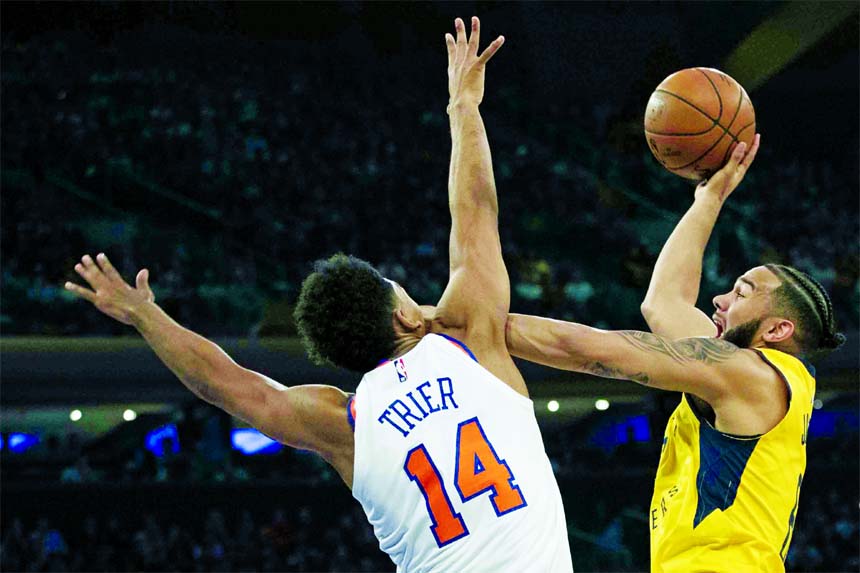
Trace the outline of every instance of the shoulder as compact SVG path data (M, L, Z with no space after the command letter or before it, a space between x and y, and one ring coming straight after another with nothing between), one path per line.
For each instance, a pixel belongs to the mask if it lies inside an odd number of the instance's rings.
M470 266L465 265L451 271L449 282L436 307L436 319L444 331L458 332L462 337L484 336L496 332L504 334L504 327L509 310L510 299L507 284L507 275L501 275L484 272L478 264ZM501 293L499 289L506 291Z
M768 432L782 420L789 408L792 397L791 386L782 371L771 363L759 349L744 349L739 351L738 369L727 382L727 392L721 403L715 407L721 430L740 435L759 435Z
M736 347L731 360L726 360L721 371L721 376L725 389L724 397L734 402L740 402L753 406L757 405L768 408L775 404L785 404L785 399L788 392L785 378L781 371L768 361L758 349L741 349Z
M721 339L708 337L696 337L681 339L670 343L672 358L694 368L694 375L703 377L702 384L710 389L707 397L709 402L716 401L744 402L757 401L773 395L780 390L776 385L783 383L777 371L769 365L755 349L741 348L730 342Z

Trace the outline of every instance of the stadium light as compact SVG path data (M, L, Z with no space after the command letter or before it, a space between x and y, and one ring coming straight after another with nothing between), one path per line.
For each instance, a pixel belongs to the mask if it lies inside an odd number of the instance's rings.
M233 449L237 450L246 455L265 454L274 454L280 452L284 446L253 428L235 428L231 430L231 442Z
M123 413L123 419L126 421L131 421L135 420L137 416L136 412L130 409L126 409Z
M554 400L550 400L547 404L547 409L551 412L556 412L558 411L560 406L558 401Z
M82 413L80 409L76 409L72 411L71 411L69 416L71 421L75 422L79 421L82 417Z
M609 401L605 399L599 399L595 401L595 408L600 411L604 411L608 409L610 405Z

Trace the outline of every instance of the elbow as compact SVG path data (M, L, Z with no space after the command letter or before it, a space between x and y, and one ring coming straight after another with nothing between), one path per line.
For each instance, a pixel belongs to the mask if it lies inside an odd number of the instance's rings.
M506 322L505 337L509 352L514 356L538 363L562 369L569 369L570 357L574 355L579 344L576 332L579 325L548 319L509 314Z
M656 310L653 301L651 301L649 297L646 296L646 298L640 305L640 312L644 319L648 322L656 315Z

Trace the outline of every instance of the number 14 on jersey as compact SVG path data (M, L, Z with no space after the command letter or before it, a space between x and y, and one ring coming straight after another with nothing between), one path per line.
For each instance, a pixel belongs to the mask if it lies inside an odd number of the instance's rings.
M519 487L513 484L515 477L504 460L500 459L476 417L459 423L456 440L455 487L464 503L488 491L492 492L489 498L497 516L501 516L526 506L526 502ZM404 468L410 479L416 483L424 498L432 522L431 531L440 548L470 534L461 514L455 512L439 471L422 443L408 452Z

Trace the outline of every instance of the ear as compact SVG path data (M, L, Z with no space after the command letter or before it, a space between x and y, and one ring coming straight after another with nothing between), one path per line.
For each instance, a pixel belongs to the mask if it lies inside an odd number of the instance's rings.
M409 332L413 332L421 326L421 321L410 319L400 306L393 311L393 319L395 330Z
M787 319L781 318L775 318L766 325L766 329L762 334L762 338L769 343L776 344L787 341L789 339L793 336L795 330L795 326L793 322Z

